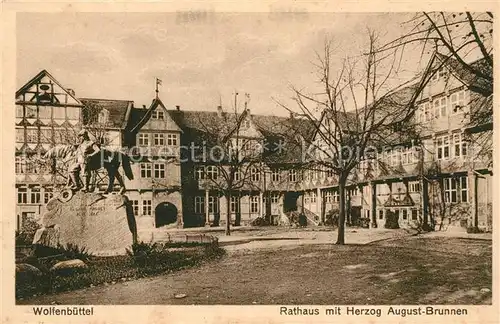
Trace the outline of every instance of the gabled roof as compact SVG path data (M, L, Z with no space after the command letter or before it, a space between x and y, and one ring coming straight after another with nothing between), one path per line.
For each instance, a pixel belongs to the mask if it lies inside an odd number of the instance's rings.
M489 88L493 86L490 82L467 68L455 58L447 56L437 52L433 55L442 62L448 67L450 71L455 77L463 82L468 85L471 90L484 89ZM493 71L491 66L486 62L486 58L483 57L467 64L472 68L477 70L479 72L489 76L493 76Z
M80 100L57 81L49 72L44 69L44 70L41 71L24 85L19 89L16 92L15 96L16 98L21 95L25 92L29 90L32 86L39 82L42 78L46 77L48 78L55 84L59 87L68 95L80 105L81 104Z
M129 129L133 132L134 132L138 131L149 119L151 116L153 111L159 106L166 110L165 106L159 98L154 98L150 106L147 110L141 109L136 109L133 113L133 117L132 124L128 125L132 127Z
M130 113L133 106L133 101L127 100L100 99L89 98L81 98L81 101L84 105L83 112L84 124L88 124L92 116L89 116L88 107L92 106L96 107L99 112L104 109L108 111L109 115L109 121L111 124L110 126L114 128L124 129L128 122L127 117Z

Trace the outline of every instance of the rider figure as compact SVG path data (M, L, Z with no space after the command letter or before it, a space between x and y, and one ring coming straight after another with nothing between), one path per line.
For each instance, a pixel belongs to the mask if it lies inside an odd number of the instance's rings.
M83 189L85 191L89 191L90 182L91 174L88 164L91 158L100 152L100 149L98 145L90 139L88 134L86 130L81 130L78 134L79 143L78 147L76 151L76 163L71 167L70 172L70 176L73 183L72 189L76 190L80 189L79 174L82 170L85 175L85 185Z

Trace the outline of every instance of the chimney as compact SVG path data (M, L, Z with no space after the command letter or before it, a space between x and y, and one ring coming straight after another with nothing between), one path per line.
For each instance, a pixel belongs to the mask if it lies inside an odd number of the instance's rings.
M296 115L292 112L290 112L290 119L294 119L294 115Z
M222 106L218 105L220 106L217 106L217 113L220 118L222 115L223 109L222 111Z
M179 111L180 111L180 106L178 105L176 105L176 110Z
M143 109L146 109L146 105L143 105Z

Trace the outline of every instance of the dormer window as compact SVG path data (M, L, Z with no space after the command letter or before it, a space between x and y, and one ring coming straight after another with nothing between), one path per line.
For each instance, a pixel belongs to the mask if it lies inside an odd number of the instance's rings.
M164 118L164 113L163 111L158 109L159 110L154 110L152 114L152 118L154 119L158 119L163 120Z
M449 73L448 69L443 66L436 71L434 71L434 75L432 77L432 81L436 81L440 79L445 79L445 81L448 77Z
M247 118L246 120L243 120L242 124L242 128L245 129L251 128L250 127L250 122Z
M104 109L100 111L98 117L98 123L102 124L106 124L109 120L109 111L105 109Z

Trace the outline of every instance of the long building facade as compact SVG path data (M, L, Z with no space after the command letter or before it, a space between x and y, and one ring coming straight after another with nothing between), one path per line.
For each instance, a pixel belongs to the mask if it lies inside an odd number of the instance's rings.
M65 161L44 161L42 155L54 145L76 143L76 135L81 128L87 128L98 143L106 147L127 152L131 159L134 178L124 181L139 227L144 229L167 226L184 227L222 225L229 219L235 225L250 224L260 217L273 225L297 211L305 214L309 224L323 224L327 214L338 209L339 196L336 175L329 169L304 167L303 158L309 142L314 144L316 127L311 121L293 116L285 117L255 115L248 109L234 116L217 106L211 111L182 110L179 106L167 108L157 96L149 106L135 107L133 101L84 98L77 97L74 91L66 88L44 69L16 92L16 153L17 229L29 218L37 219L43 212L45 203L65 185L65 175L57 171L60 166L63 170ZM416 109L411 122L419 125L419 144L404 141L379 151L375 157L361 161L348 180L347 193L347 223L355 224L364 219L373 227L383 227L389 211L397 215L401 227L416 227L424 219L437 230L475 226L487 230L492 229L492 123L471 127L469 117L478 107L471 103L478 95L453 64L447 64L436 72L415 103ZM234 141L241 152L257 152L259 158L231 165L199 157L211 152L224 132L224 143ZM97 190L105 190L106 175L98 174L95 179ZM435 69L441 57L434 55L427 69ZM410 86L400 92L412 95Z

